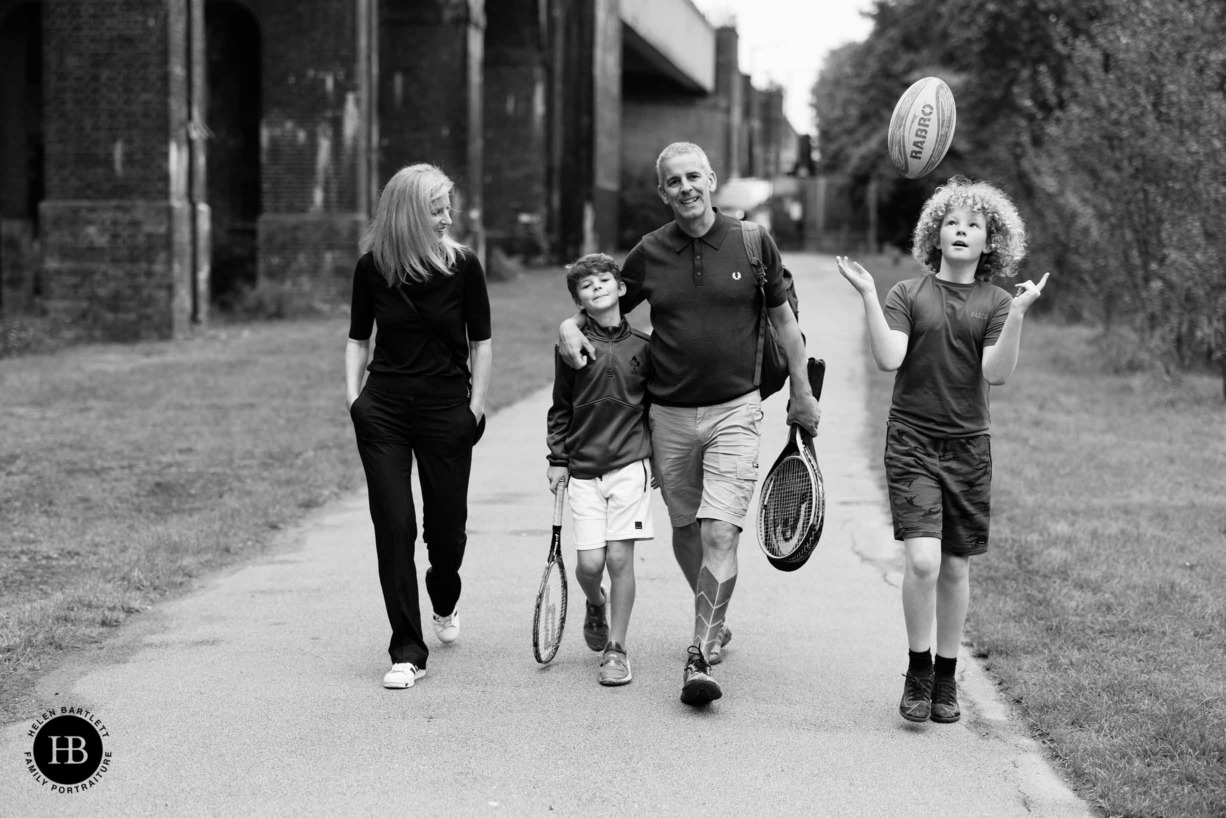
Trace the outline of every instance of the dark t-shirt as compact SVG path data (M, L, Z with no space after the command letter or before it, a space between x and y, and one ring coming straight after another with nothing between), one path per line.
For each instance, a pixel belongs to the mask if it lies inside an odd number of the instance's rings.
M376 323L378 332L367 383L375 388L399 393L444 398L462 398L468 394L467 377L444 357L437 343L431 340L426 328L395 289L389 287L377 269L372 255L368 252L359 259L354 274L349 337L355 340L368 340ZM435 336L453 350L459 360L467 362L469 342L491 339L490 307L484 272L475 254L465 248L458 256L451 275L434 274L426 283L411 282L404 287L406 293Z
M653 402L676 406L706 406L725 402L753 391L761 304L757 282L744 247L739 220L716 212L715 225L701 238L690 237L673 222L645 236L627 256L622 273L628 290L620 301L623 315L645 300L650 304L652 331L650 346L653 374L647 386ZM763 231L762 261L766 272L766 298L768 309L785 303L780 256L772 239Z
M982 374L983 348L996 344L1009 312L1012 299L1008 292L990 283L979 281L967 285L939 280L934 273L897 283L889 292L883 310L889 327L909 335L907 354L896 375L889 420L902 422L919 432L937 438L962 438L988 432L989 425L989 387Z

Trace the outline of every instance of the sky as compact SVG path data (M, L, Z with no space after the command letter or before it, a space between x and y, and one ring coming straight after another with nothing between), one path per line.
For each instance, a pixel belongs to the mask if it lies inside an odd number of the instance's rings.
M865 40L871 31L871 22L860 13L872 8L872 0L690 0L713 24L720 25L735 21L739 36L741 70L750 75L759 88L772 81L785 88L785 113L798 133L813 133L812 113L809 103L810 92L827 52L846 43Z

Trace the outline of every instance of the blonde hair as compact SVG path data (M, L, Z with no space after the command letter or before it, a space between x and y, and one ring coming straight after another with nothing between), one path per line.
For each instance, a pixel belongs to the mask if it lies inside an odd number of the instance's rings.
M374 216L362 236L360 247L362 252L372 252L377 268L391 287L412 280L418 282L426 281L434 274L450 275L462 245L446 234L440 241L435 232L431 217L433 203L450 196L455 184L437 167L427 164L416 164L401 168L387 183L380 195Z
M975 274L976 279L987 281L995 276L1012 277L1026 252L1026 233L1024 224L1013 202L1003 191L985 182L955 176L936 190L923 206L912 236L912 256L934 272L939 272L942 258L940 243L940 229L946 214L952 209L964 209L981 212L986 220L987 242Z

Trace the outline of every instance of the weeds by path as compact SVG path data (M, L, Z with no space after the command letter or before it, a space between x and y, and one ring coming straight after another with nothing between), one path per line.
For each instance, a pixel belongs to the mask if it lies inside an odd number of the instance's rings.
M972 598L967 635L973 650L999 682L1002 691L1056 757L1082 795L1110 815L1220 816L1226 813L1226 591L1226 410L1215 375L1189 376L1174 384L1150 374L1111 375L1093 329L1053 325L1027 316L1018 370L1007 385L992 389L993 513L991 551L972 560ZM870 407L883 430L894 377L876 370L870 361ZM908 263L868 265L883 295L895 280L917 274ZM1058 298L1058 280L1053 280L1051 295Z
M0 722L19 720L34 711L31 682L65 653L92 644L130 617L210 571L263 552L281 529L316 507L361 485L362 474L344 404L343 363L346 317L214 327L190 339L169 342L74 347L54 354L0 359L0 498ZM549 382L553 373L552 347L559 321L575 310L557 269L530 272L511 282L491 283L495 365L489 408L494 412ZM487 433L499 433L495 416Z

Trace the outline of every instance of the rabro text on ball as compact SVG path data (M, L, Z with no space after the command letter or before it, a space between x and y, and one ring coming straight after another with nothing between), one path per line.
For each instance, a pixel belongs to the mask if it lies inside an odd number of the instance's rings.
M912 150L909 155L913 159L922 159L923 150L934 110L932 104L925 104L921 109L921 115L918 119L913 136Z

